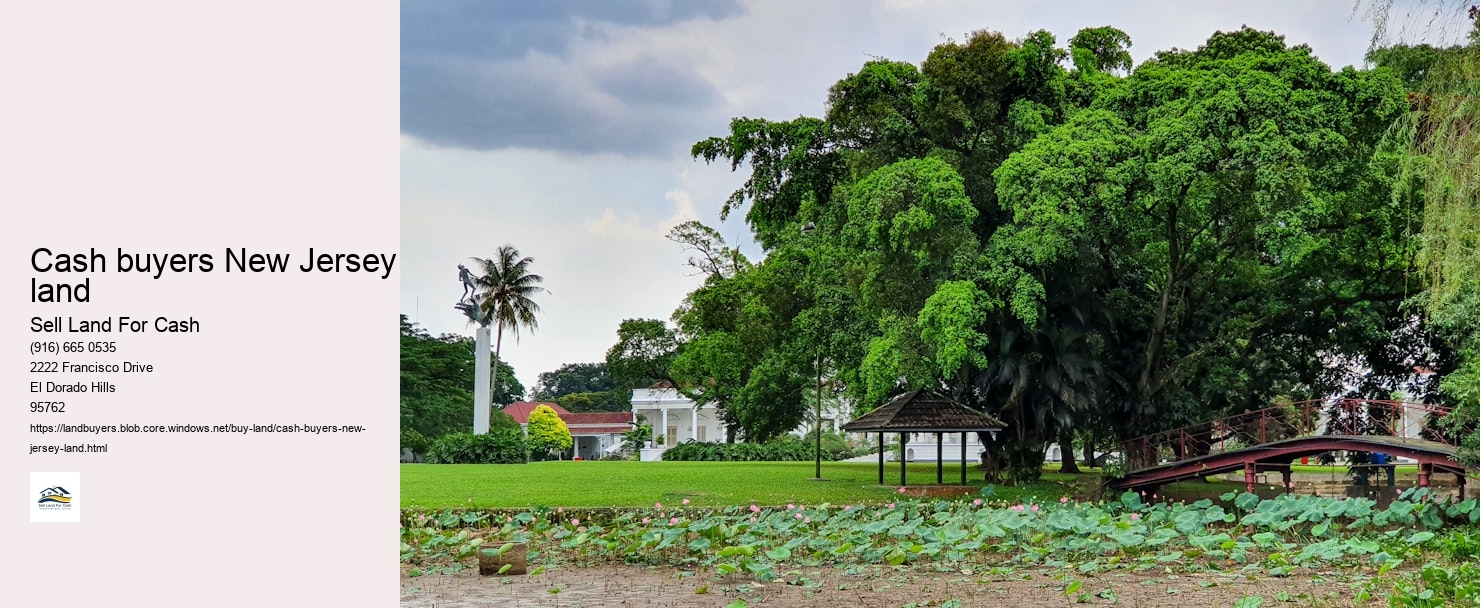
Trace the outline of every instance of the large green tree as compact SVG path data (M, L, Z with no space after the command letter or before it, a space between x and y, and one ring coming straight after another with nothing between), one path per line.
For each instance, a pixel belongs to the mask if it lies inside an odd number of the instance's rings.
M819 372L835 380L864 411L905 389L930 387L1001 415L1013 427L991 446L1007 468L1036 472L1045 442L1105 432L1124 438L1270 404L1285 396L1320 397L1348 389L1370 397L1410 381L1416 364L1444 371L1449 357L1424 318L1408 303L1420 238L1414 222L1421 185L1402 180L1401 149L1385 135L1409 106L1401 78L1390 69L1333 69L1276 34L1248 29L1216 33L1199 49L1164 51L1133 69L1124 31L1103 27L1083 30L1063 49L1044 31L1016 41L986 30L937 46L919 66L893 60L872 60L831 87L826 117L787 120L735 118L728 134L696 143L695 158L749 168L749 177L726 203L724 214L749 204L746 220L767 254L761 263L709 276L675 313L681 350L670 368L716 402L747 435L761 437L800 421L806 380Z
M429 440L453 432L470 432L469 422L472 411L475 357L475 342L468 337L450 334L434 337L401 315L400 320L400 375L401 427L403 432L412 429ZM495 402L507 403L522 398L524 390L511 366L503 364L497 367L499 375L498 392L492 395Z
M1045 307L1069 295L1050 284L1076 274L1092 287L1115 327L1103 334L1106 372L1101 402L1117 414L1122 437L1201 420L1221 413L1265 406L1284 393L1321 398L1352 382L1349 363L1372 370L1366 380L1406 378L1431 343L1419 339L1400 344L1391 337L1417 320L1402 304L1416 246L1408 222L1417 209L1389 195L1396 174L1393 150L1382 147L1385 129L1406 105L1400 81L1387 71L1330 70L1304 46L1288 47L1278 35L1246 29L1216 34L1198 51L1161 52L1070 120L1027 145L997 170L998 195L1015 220L995 233L987 253L994 268L1028 278L1009 289L1010 298L1034 297ZM980 281L989 293L1003 285Z

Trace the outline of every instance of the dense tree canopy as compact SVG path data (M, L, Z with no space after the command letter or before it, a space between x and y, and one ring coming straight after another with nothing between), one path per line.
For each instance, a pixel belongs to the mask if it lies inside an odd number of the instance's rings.
M1427 291L1425 301L1433 323L1458 355L1457 370L1443 377L1443 392L1459 404L1455 415L1450 417L1455 431L1466 438L1460 459L1480 464L1480 328L1480 237L1480 169L1475 164L1480 152L1480 64L1480 6L1425 1L1438 13L1459 11L1472 22L1466 43L1441 48L1426 44L1401 44L1372 50L1368 59L1399 74L1409 91L1409 109L1395 138L1405 146L1404 180L1395 191L1395 196L1419 196L1423 202L1422 235L1419 256ZM1389 4L1376 7L1382 14L1394 8ZM1386 19L1379 19L1379 39Z
M990 30L938 45L919 65L877 58L830 87L826 115L781 121L737 117L726 134L696 143L694 157L748 171L746 182L726 201L722 216L741 208L766 258L751 264L702 225L687 225L678 241L700 254L689 261L707 277L675 312L673 329L661 321L626 322L609 362L614 376L670 381L702 402L717 403L737 434L758 440L791 430L805 417L804 393L822 373L864 411L909 388L933 388L1000 415L1011 427L990 445L1005 469L1037 471L1045 443L1087 434L1126 438L1295 399L1347 394L1380 398L1414 381L1417 365L1448 375L1454 367L1454 350L1416 305L1427 183L1407 177L1408 150L1390 132L1414 107L1408 88L1433 64L1432 53L1390 54L1373 68L1333 68L1277 34L1249 29L1215 33L1199 49L1163 51L1133 67L1126 32L1103 26L1080 31L1062 48L1043 30L1015 41Z
M541 373L531 393L531 399L536 401L555 402L572 412L590 412L599 411L614 412L630 410L630 389L618 388L613 378L608 374L606 362L591 363L570 363L562 365L554 371Z
M401 360L400 367L401 427L403 431L414 430L429 440L451 433L469 432L473 403L475 344L471 338L450 334L434 337L401 315ZM498 390L492 397L495 403L509 403L523 398L524 390L511 367L504 362L496 368L499 375Z

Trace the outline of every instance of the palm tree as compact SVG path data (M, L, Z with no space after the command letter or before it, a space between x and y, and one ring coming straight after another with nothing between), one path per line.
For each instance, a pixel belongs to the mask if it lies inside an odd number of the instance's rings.
M530 257L522 257L517 249L509 245L499 246L495 257L490 259L471 258L482 274L475 279L476 291L473 297L483 315L497 325L495 352L492 364L492 387L488 394L493 395L497 393L497 369L501 347L502 332L507 326L517 339L519 330L522 326L534 331L537 327L536 315L541 309L531 298L535 294L548 291L537 285L544 280L540 275L533 274L528 270L534 260ZM490 404L480 404L482 408Z

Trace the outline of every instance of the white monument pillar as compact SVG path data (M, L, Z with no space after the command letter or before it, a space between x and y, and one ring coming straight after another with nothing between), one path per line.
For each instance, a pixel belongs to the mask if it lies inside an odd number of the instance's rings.
M475 374L474 401L474 433L479 435L487 433L489 429L491 398L490 394L491 336L489 327L479 327L476 331Z

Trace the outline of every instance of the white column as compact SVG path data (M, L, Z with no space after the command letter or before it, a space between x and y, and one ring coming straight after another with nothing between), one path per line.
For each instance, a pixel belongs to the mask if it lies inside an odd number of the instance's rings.
M661 408L661 430L664 437L664 441L662 445L666 446L669 441L674 438L667 437L668 417L668 413L666 408Z
M475 379L474 404L474 434L486 434L489 429L491 399L490 394L491 337L489 328L481 327L476 330Z
M691 430L691 440L698 442L699 413L699 406L695 405L691 410L691 417L692 421Z

